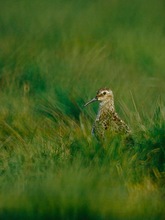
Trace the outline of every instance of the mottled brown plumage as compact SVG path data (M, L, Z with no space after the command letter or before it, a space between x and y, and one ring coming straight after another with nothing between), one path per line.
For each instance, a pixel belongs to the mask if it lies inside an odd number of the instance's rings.
M105 88L98 90L98 91L95 98L94 98L85 104L84 106L86 106L91 103L95 101L99 101L100 102L99 109L95 122L93 126L92 132L96 137L99 141L100 140L104 139L105 133L112 134L116 133L125 135L129 135L131 131L130 130L127 124L122 120L120 118L116 112L115 110L113 92L109 89Z

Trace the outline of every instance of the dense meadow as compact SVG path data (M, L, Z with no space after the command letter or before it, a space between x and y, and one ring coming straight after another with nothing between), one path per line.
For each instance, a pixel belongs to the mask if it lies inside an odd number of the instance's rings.
M152 0L59 0L8 0L0 2L0 219L79 219L114 220L131 219L163 220L165 215L165 85L165 2L161 0L156 1ZM95 96L97 90L102 87L109 87L114 91L116 111L130 126L134 142L133 146L128 146L120 136L109 137L102 146L91 134L92 123L95 119L98 107L97 103L84 108L84 103Z

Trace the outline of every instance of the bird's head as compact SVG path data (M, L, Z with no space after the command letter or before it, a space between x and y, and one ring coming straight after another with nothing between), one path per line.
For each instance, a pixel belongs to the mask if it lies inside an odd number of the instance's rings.
M110 102L108 101L113 101L113 93L110 89L104 88L103 89L99 89L95 97L85 104L84 106L86 106L91 103L97 101L101 102L102 104L105 103Z

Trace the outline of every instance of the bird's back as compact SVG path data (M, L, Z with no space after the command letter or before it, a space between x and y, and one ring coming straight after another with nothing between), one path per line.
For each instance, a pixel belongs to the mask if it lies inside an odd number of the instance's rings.
M114 111L101 111L103 112L99 112L94 124L93 127L92 131L94 135L95 135L97 139L100 139L104 138L105 134L106 133L111 134L109 133L116 134L129 134L130 132L130 130L127 124L122 120L120 118L116 112Z

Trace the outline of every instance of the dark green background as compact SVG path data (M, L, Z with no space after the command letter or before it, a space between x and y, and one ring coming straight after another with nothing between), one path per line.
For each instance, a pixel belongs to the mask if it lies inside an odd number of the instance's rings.
M165 2L161 0L156 1L152 0L90 0L54 0L8 0L0 2L0 217L4 219L100 219L163 219L165 213L163 201L164 195L165 150L164 146L165 140L165 109L164 104L165 82ZM128 123L132 130L135 143L134 147L130 148L123 143L121 137L109 138L103 149L91 135L91 129L98 107L96 103L84 109L83 104L95 95L98 89L105 86L110 88L114 91L116 109L120 116Z

